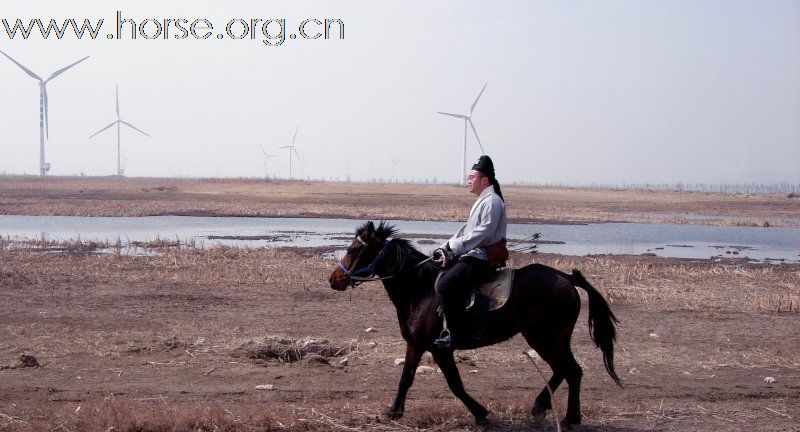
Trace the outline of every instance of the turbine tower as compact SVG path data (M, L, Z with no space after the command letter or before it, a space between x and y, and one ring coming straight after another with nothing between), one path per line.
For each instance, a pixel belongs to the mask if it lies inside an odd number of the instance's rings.
M460 183L461 185L465 184L465 179L467 172L466 156L467 138L467 123L472 129L476 139L480 147L482 154L486 154L483 148L474 125L471 119L472 114L483 92L488 84L487 82L483 87L479 94L471 106L468 114L457 114L441 112L437 112L437 113L458 118L464 119L464 142L462 154L462 174L460 177Z
M48 108L47 83L67 70L88 58L89 56L83 58L75 62L52 73L47 79L43 79L39 76L6 54L2 50L0 53L17 65L26 73L33 78L39 81L40 95L40 151L39 166L40 176L45 176L50 169L50 164L45 162L45 156L44 143L46 138L49 139L49 119Z
M395 157L391 157L392 163L393 172L393 176L392 180L396 183L396 175L395 177L396 166L402 162L393 158Z
M265 180L268 179L267 170L267 159L270 158L278 156L274 154L267 154L264 149L262 145L260 147L264 156L264 160L263 165L264 170Z
M125 173L121 166L120 149L121 151L120 132L120 124L123 124L143 134L148 137L151 137L146 133L120 118L119 105L118 86L114 86L116 87L116 111L117 119L107 126L90 136L89 135L89 139L110 128L115 125L117 126L117 175L121 176Z
M122 153L122 173L124 174L127 161L128 162L132 162L135 160L126 157L124 150L123 148Z
M278 148L285 148L289 149L289 180L293 179L292 178L292 154L294 153L298 160L301 164L301 169L303 162L299 154L296 150L295 143L296 137L299 130L299 125L298 125L295 132L292 140L292 144L287 146L281 146Z

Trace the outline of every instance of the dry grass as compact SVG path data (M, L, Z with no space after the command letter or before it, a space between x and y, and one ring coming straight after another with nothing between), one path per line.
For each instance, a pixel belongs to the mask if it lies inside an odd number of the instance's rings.
M613 256L567 257L555 255L537 254L533 255L516 255L512 261L514 267L535 261L561 269L579 268L587 277L611 302L625 302L645 307L649 304L656 308L672 307L690 310L713 310L747 312L781 312L800 313L800 265L748 264L741 260L685 260L632 256L623 257Z
M446 185L372 184L271 181L240 179L76 178L0 177L0 214L104 216L189 215L224 216L319 216L369 219L464 220L473 198L460 186ZM800 201L781 195L737 195L691 192L508 186L503 189L509 204L509 218L515 221L605 222L616 221L761 226L796 226L800 223L779 219L800 215ZM715 218L699 220L670 216L636 216L656 213L709 215Z
M30 422L8 416L4 417L0 416L0 431L22 431L41 432L58 430L63 431L99 431L140 432L249 431L265 431L280 430L282 425L267 408L224 406L216 403L210 404L178 404L168 403L164 400L138 400L125 397L111 397L71 404L56 412L42 411L33 414Z
M30 284L68 274L78 261L85 272L68 276L90 280L118 278L129 283L158 280L190 281L197 285L232 284L236 285L304 283L310 285L319 284L334 263L333 258L321 259L322 253L333 249L325 248L299 249L256 249L216 246L205 249L164 240L134 244L142 249L156 252L154 256L130 256L119 253L127 245L82 241L14 241L0 239L0 270L0 282ZM755 312L765 311L797 313L800 309L800 267L793 265L754 264L739 260L684 260L637 256L605 256L572 257L556 255L513 253L510 265L517 267L533 262L539 262L563 270L579 268L612 303L622 301L642 305L653 304L660 308L666 304L691 310L702 309ZM293 272L277 263L287 252L297 256L299 260L291 265L295 268L314 268L316 272L301 271ZM49 265L43 267L41 252L60 252L47 256ZM79 255L104 250L114 252L86 257Z
M24 350L36 355L43 366L35 371L4 370L0 387L0 431L240 431L262 430L441 431L474 429L462 405L449 395L441 373L418 376L403 420L394 422L380 415L393 396L399 371L392 361L405 352L392 307L381 288L371 285L339 295L324 285L336 261L322 256L326 249L240 249L221 246L205 248L151 244L154 255L99 254L79 247L63 247L59 253L43 252L38 244L0 243L0 333L0 363L9 362ZM734 261L684 260L626 256L571 257L513 253L511 262L517 266L536 261L564 270L578 267L611 302L622 323L615 364L628 388L617 392L604 374L599 355L588 340L584 315L574 333L576 357L584 369L584 423L612 430L674 429L679 430L785 430L798 415L790 389L800 367L793 342L798 336L784 332L796 321L800 264L758 265ZM533 394L542 384L521 353L525 343L517 339L506 344L468 353L461 365L466 385L490 407L501 431L552 430L551 424L532 424L528 415ZM270 393L255 393L254 385L275 382L280 390ZM762 382L765 374L777 375L780 383L772 391ZM293 360L316 355L337 361L322 362ZM352 365L343 370L333 367L346 355ZM565 409L563 388L555 393L562 413ZM377 333L363 333L366 326L379 328ZM705 335L697 325L714 328Z

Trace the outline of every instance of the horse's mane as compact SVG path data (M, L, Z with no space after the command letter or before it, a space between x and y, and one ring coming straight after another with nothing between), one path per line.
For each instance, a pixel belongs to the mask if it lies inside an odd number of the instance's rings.
M376 228L371 220L361 225L356 228L355 233L357 236L363 231L369 229L371 230L374 229L377 236L385 239L389 237L394 236L398 231L395 226L390 224L386 221L380 221L378 226Z
M393 272L401 273L418 264L428 257L417 249L410 240L396 235L399 231L396 226L382 219L376 227L372 221L368 221L356 228L355 235L359 235L366 230L370 232L374 230L373 235L379 238L387 240L391 239L391 244L386 253L384 260L386 270L391 268ZM427 263L419 268L435 271L440 270L433 263Z
M386 253L386 268L394 269L394 272L403 273L415 267L420 263L429 257L416 248L409 239L397 236L398 231L396 227L390 224L385 221L381 221L375 230L377 236L388 240L391 236L391 244ZM431 272L435 274L439 271L439 267L430 262L428 262L419 267L420 271Z

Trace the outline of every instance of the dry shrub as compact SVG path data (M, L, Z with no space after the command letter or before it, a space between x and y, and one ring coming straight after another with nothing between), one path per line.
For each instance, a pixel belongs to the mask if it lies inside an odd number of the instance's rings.
M157 236L155 239L148 241L136 241L129 243L133 246L148 249L175 248L179 248L184 244L178 239L163 239Z
M309 337L294 340L284 336L268 336L259 341L247 341L240 343L231 352L232 357L244 357L252 359L273 360L288 363L292 363L307 359L326 362L331 358L346 355L355 350L357 345L355 341L346 346L337 346L326 339Z
M25 250L33 252L49 252L72 253L90 253L95 252L103 248L111 247L110 243L82 239L60 240L18 240L4 239L0 238L0 250Z

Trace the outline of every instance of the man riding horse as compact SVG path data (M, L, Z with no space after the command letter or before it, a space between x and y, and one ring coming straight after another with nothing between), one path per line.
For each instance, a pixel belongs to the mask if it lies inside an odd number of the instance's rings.
M483 156L470 172L469 190L478 197L467 222L436 254L451 262L444 273L408 240L399 236L392 225L382 222L377 226L370 221L356 229L355 236L342 259L333 269L328 280L332 289L342 291L367 281L381 281L396 311L401 334L406 343L405 359L396 397L386 413L392 420L403 416L407 396L424 353L429 351L440 368L448 386L475 418L477 425L489 425L489 410L471 397L465 389L453 354L455 349L463 347L478 348L499 343L521 334L526 342L553 370L552 376L535 398L531 413L534 419L542 420L552 406L550 394L565 380L568 385L567 409L561 424L565 427L581 423L580 390L583 371L572 353L571 339L581 308L581 300L576 287L584 289L588 299L588 325L592 341L602 352L605 369L616 384L622 385L614 369L614 347L617 320L602 294L576 269L568 274L542 264L529 264L514 270L510 295L502 307L487 311L483 338L476 342L468 332L439 335L443 326L436 313L437 305L442 305L452 328L464 312L465 297L480 277L489 273L494 264L508 258L503 239L506 233L506 218L504 204L490 158ZM459 338L467 342L459 346Z
M472 167L467 179L468 191L477 196L465 225L440 248L434 252L434 257L444 261L444 270L437 280L435 288L437 301L444 315L444 328L439 338L434 341L437 346L447 348L467 341L470 337L464 329L463 316L467 298L477 285L488 278L496 266L507 258L507 251L505 245L507 226L505 205L499 183L496 178L493 163L489 156L483 155Z

